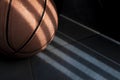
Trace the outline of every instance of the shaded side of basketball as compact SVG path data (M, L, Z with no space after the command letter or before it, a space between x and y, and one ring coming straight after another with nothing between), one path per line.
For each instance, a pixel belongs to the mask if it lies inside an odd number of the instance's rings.
M26 57L31 56L35 54L44 49L53 38L55 34L55 32L57 28L58 23L57 14L55 8L55 7L52 0L31 0L33 1L27 0L13 0L10 2L4 2L8 7L7 8L5 14L6 12L5 18L9 20L5 20L8 25L4 25L4 31L6 31L5 35L4 35L0 33L1 36L4 37L5 41L3 42L5 43L7 47L3 48L2 46L5 44L0 45L1 49L2 49L7 52L11 55L17 57ZM7 13L8 9L10 11ZM0 18L2 19L1 16L0 14ZM8 6L10 4L12 6ZM3 23L1 19L1 21L0 22ZM1 28L1 24L0 26ZM11 8L8 8L9 7ZM10 16L7 16L8 15ZM10 49L7 49L8 48Z
M0 53L3 54L1 53L8 55L9 53L9 55L14 52L8 45L7 43L6 36L6 27L7 15L9 6L10 0L0 0Z

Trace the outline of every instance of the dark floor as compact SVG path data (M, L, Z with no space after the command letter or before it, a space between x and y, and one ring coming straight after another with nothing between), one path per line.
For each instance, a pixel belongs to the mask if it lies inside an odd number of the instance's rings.
M30 58L22 60L14 61L8 61L0 60L0 80L120 80L120 54L119 56L120 50L120 45L97 34L85 28L81 25L76 24L73 22L62 16L60 16L59 21L59 30L58 30L54 39L50 45L48 46L46 50Z

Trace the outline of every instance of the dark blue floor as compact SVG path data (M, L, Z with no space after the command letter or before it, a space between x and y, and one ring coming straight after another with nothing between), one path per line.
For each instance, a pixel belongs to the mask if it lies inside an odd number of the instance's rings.
M9 61L2 59L0 59L0 80L120 80L120 60L119 62L120 56L119 57L120 49L120 45L117 44L87 29L64 18L65 17L60 16L59 21L59 30L58 30L54 39L47 48L43 51L32 57L27 59L14 61L14 60Z

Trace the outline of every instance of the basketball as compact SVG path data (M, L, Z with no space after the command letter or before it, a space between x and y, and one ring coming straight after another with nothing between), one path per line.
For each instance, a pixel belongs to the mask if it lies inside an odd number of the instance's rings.
M3 54L7 56L18 58L24 58L32 56L40 52L46 48L46 47L53 39L58 26L58 18L55 5L53 1L54 0L0 0L0 54Z

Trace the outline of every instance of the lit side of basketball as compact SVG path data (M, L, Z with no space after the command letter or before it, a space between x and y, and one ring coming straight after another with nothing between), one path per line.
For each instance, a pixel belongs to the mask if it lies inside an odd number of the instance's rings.
M7 35L3 35L3 33L0 33L0 38L6 37L7 41L5 40L4 42L3 39L0 39L1 43L3 41L6 45L7 43L7 47L3 44L1 45L0 43L0 47L7 52L11 52L7 54L10 54L16 57L26 57L31 56L44 49L50 43L54 36L57 29L58 23L58 19L54 4L52 0L12 0L11 5L10 11L9 14L9 18L8 18L5 16L4 18L10 19L8 21L8 26L1 26L3 25L2 18L3 15L0 14L0 22L1 20L0 29L6 29L2 31L9 31L5 34ZM6 3L7 4L10 2L3 2L6 1L7 0L1 1L0 0L0 4L2 4L2 2ZM7 16L7 12L3 12L6 13ZM8 10L7 8L6 10ZM4 27L6 28L3 28ZM5 47L2 47L3 46ZM10 49L7 49L8 48Z

